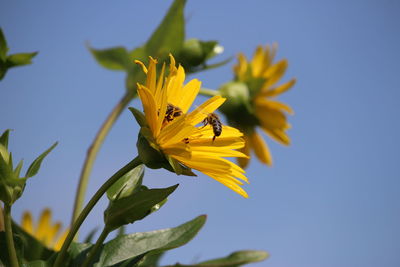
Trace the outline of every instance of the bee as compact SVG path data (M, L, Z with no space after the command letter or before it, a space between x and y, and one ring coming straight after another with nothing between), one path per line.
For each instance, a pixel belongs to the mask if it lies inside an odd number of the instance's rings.
M173 104L168 103L165 115L164 122L170 122L175 118L181 116L183 114L182 110L178 107L173 105Z
M214 113L210 113L202 122L204 124L203 128L204 127L209 124L212 126L213 130L214 136L212 140L214 141L216 137L220 136L222 132L222 124L218 116Z

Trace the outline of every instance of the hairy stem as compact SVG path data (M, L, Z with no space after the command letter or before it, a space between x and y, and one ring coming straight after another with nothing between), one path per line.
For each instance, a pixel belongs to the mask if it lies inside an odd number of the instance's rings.
M57 257L55 261L54 266L55 267L61 266L65 258L68 249L75 236L79 229L81 225L95 205L111 186L119 179L128 172L142 163L138 156L123 167L107 180L98 190L89 201L73 224L70 231L67 236Z
M17 256L14 244L12 229L11 216L11 205L9 205L5 203L4 206L4 224L5 228L6 242L8 250L9 256L9 260L12 267L18 267L19 265Z
M82 209L84 202L88 183L94 162L97 156L98 152L106 137L112 127L122 112L133 98L133 95L130 93L126 93L123 97L113 109L99 130L93 142L89 148L87 152L86 158L81 172L79 183L77 189L74 206L71 222L71 227L78 217Z

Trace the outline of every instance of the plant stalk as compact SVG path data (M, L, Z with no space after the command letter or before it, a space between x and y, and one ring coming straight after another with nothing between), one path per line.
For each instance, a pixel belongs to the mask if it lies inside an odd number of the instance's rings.
M220 95L219 91L205 88L201 88L199 92L199 94L206 96L210 96L212 97L218 95Z
M71 222L71 227L77 219L83 207L85 199L85 195L87 190L88 183L93 166L95 160L97 156L99 150L104 141L105 138L116 121L122 112L133 98L133 94L127 92L113 109L99 130L96 136L88 150L84 164L82 168L76 194L73 211Z
M8 250L11 267L19 267L18 259L17 256L14 243L12 230L11 215L11 205L4 203L4 224L5 228L6 242Z
M91 249L84 262L82 266L83 267L88 267L93 260L96 255L101 247L101 246L106 238L110 232L108 228L106 227L104 227L102 232L97 240L95 244Z
M123 167L107 180L97 191L89 201L73 224L70 231L67 236L57 257L54 264L54 267L58 267L62 264L65 259L66 254L69 247L79 229L81 225L95 205L111 186L120 178L128 172L142 163L139 157L137 157Z

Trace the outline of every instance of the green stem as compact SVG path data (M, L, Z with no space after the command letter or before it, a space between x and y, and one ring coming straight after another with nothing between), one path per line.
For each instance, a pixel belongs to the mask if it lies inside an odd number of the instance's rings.
M87 267L93 260L104 241L110 232L108 228L106 227L104 227L102 232L96 242L94 246L92 247L83 264L82 267Z
M73 240L75 235L83 222L86 218L95 205L107 190L120 178L128 172L142 163L138 156L123 167L107 180L98 190L90 200L75 221L70 230L54 263L54 267L60 266L64 261L65 255L66 257L67 250Z
M218 91L210 89L205 88L201 88L199 92L199 94L207 96L211 96L212 97L217 95L221 95L220 94Z
M92 143L87 152L86 158L81 172L79 183L77 189L74 206L73 213L71 221L71 227L78 217L82 209L84 202L91 171L95 160L99 150L104 141L105 138L116 121L122 112L133 98L133 95L130 93L126 93L123 97L113 109L99 130L95 138Z
M18 267L19 265L17 256L14 244L12 229L11 216L11 205L9 205L5 203L4 206L4 218L6 241L7 246L8 250L10 263L12 267Z

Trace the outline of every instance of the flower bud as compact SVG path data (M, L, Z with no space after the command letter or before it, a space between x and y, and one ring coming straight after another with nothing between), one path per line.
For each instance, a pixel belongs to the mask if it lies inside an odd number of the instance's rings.
M226 115L229 124L235 127L240 129L245 132L250 132L258 124L258 120L255 116L252 107L250 96L249 89L245 83L239 82L228 82L219 89L221 96L227 99L220 109L223 114Z

